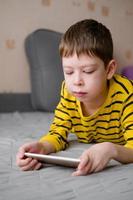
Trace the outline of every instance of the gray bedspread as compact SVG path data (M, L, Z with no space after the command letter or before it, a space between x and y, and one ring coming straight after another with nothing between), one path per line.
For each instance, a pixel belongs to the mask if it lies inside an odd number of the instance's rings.
M69 200L103 200L101 199L110 200L129 200L133 199L133 164L123 165L114 161L110 162L108 167L103 171L99 173L92 174L87 176L73 177L71 175L74 169L65 167L49 165L48 166L44 166L41 170L35 171L22 172L15 164L16 158L16 153L20 145L26 142L30 141L37 140L42 134L47 133L48 129L54 115L50 113L37 112L29 113L17 113L0 114L0 200ZM60 155L73 157L78 158L85 148L90 146L86 144L77 143L73 135L69 137L70 145L68 149L64 151L57 153Z

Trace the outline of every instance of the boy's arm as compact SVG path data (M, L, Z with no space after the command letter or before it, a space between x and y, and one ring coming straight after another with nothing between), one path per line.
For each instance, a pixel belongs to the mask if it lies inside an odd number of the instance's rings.
M37 141L33 142L27 143L23 145L19 148L19 150L16 156L16 163L21 169L21 170L25 171L30 170L35 170L39 169L42 165L42 163L35 159L30 158L26 158L25 156L25 152L35 153L42 154L47 154L55 152L55 150L54 146L47 142L41 143Z
M47 142L53 146L54 146L56 152L62 150L64 150L68 145L67 136L68 138L68 133L70 132L72 125L68 108L70 106L65 104L70 102L65 101L66 97L65 96L65 90L64 92L65 85L63 81L61 92L61 98L59 103L55 110L55 114L53 122L50 127L50 129L47 135L42 136L40 140L41 143L46 142Z
M126 142L125 147L133 149L133 92L130 92L132 93L128 95L123 104L123 108L121 114L121 125L123 133L124 138ZM132 89L133 91L133 88Z
M94 145L85 151L81 156L81 161L76 172L74 172L74 175L85 175L93 172L97 172L103 170L107 165L109 161L109 160L113 159L125 164L129 163L133 163L133 94L131 94L133 93L129 94L123 105L123 109L121 113L121 125L124 137L126 142L125 146L120 145L111 143L112 142L105 142L98 144Z
M56 151L54 145L46 141L42 142L38 142L40 143L41 146L42 144L42 154L49 154L57 152Z
M102 143L96 144L84 151L80 158L80 163L77 169L73 174L75 176L86 175L94 172L98 172L104 169L107 165L110 160L113 159L125 164L129 163L133 163L133 149L128 148L123 146L114 144L110 142L104 142Z
M113 144L115 148L116 152L113 158L118 161L125 164L132 163L133 163L133 149L125 147L126 146L116 145L118 144Z
M123 132L124 138L126 142L125 146L118 145L114 144L114 145L116 149L116 155L115 159L120 162L123 163L132 163L133 161L133 91L132 93L133 87L131 87L131 93L128 95L123 104L123 108L121 114L121 124Z
M40 138L40 142L45 145L45 143L48 143L52 148L52 145L55 150L55 152L62 150L63 150L68 146L68 142L67 140L68 134L71 129L71 122L67 118L63 120L61 119L57 119L57 116L55 116L52 124L51 125L50 129L47 135L45 135ZM56 112L55 113L56 115Z

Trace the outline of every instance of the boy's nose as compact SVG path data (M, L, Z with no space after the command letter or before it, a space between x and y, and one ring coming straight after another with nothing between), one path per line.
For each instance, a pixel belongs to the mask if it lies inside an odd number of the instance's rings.
M83 81L81 76L79 75L77 75L74 80L74 85L83 85Z

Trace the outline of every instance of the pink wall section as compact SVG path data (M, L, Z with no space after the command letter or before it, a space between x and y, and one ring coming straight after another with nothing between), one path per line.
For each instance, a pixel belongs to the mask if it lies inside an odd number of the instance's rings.
M111 30L114 41L114 57L118 60L119 70L125 66L133 65L133 0L66 0L4 0L0 2L0 93L7 93L11 92L16 93L20 93L31 92L30 84L29 67L26 58L24 50L24 40L27 35L36 29L41 28L46 28L58 31L63 32L73 23L82 19L87 18L93 18L100 21L106 25Z

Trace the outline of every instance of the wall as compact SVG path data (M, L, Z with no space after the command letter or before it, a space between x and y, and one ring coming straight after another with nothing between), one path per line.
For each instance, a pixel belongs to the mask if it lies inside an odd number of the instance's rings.
M133 19L133 0L65 0L0 0L0 93L29 93L31 89L30 88L30 84L29 67L26 58L24 50L24 41L26 36L30 33L36 29L41 28L45 28L52 29L57 31L64 32L70 25L79 20L86 18L93 18L98 20L105 24L111 30L114 41L115 52L114 54L118 61L119 68L129 65L133 65L133 27L132 23Z

